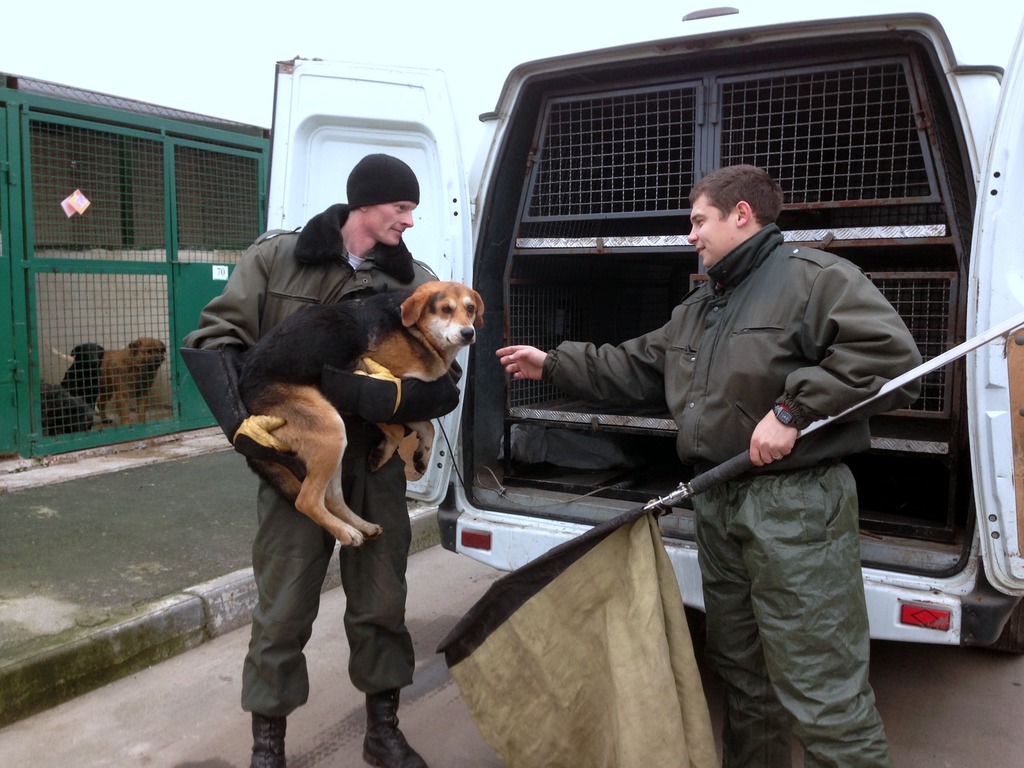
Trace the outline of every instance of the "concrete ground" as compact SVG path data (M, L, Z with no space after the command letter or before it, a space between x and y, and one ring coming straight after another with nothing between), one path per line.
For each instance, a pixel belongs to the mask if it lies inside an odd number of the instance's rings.
M256 480L242 457L228 449L220 429L209 429L51 458L45 464L21 459L0 460L0 727L48 708L247 624L255 597L250 564L251 539L254 532ZM437 542L434 509L412 506L415 551ZM337 586L337 570L331 569L324 589Z

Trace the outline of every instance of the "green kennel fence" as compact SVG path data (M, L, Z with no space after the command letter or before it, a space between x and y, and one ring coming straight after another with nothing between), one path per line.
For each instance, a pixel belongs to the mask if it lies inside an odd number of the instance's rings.
M182 339L195 325L202 305L221 290L237 259L264 228L269 139L266 130L23 77L0 75L0 305L7 308L0 330L0 454L40 456L198 428L213 422L176 352Z

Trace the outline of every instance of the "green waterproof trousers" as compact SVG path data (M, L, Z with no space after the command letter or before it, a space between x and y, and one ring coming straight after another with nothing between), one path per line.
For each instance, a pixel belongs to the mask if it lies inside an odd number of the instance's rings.
M869 679L869 633L861 570L856 486L850 470L842 463L812 468L750 476L727 483L694 498L696 529L707 617L707 654L709 663L725 682L726 714L723 736L723 768L781 768L791 766L791 732L805 748L805 766L877 767L893 764Z
M343 460L343 490L350 508L365 519L381 525L384 534L357 547L340 548L341 578L346 597L344 624L349 645L349 674L355 688L369 694L410 685L415 661L411 637L405 625L406 577L411 528L406 497L405 463L398 454L376 472L367 471L366 456L381 434L376 428L354 419L348 420L350 441ZM309 682L304 652L319 608L321 591L336 540L281 497L268 484L261 482L257 505L259 524L253 546L253 565L259 604L254 608L251 639L243 667L242 709L270 716L286 716L308 700Z

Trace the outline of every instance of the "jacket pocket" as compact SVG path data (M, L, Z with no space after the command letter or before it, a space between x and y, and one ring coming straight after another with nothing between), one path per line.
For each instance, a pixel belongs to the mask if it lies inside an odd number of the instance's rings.
M262 333L266 333L270 329L295 312L306 307L320 303L317 298L284 293L277 291L268 291L261 314Z

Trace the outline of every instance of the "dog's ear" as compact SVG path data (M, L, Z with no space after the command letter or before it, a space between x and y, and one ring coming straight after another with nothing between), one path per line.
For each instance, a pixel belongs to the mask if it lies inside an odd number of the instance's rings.
M405 327L411 327L419 321L432 296L432 291L421 285L401 304L401 314L402 322Z
M132 357L138 356L142 349L144 343L141 338L138 338L129 343L128 348L130 352Z
M470 288L469 291L470 295L476 306L476 311L474 323L474 327L483 327L484 323L483 319L484 311L484 303L482 298L476 290Z

